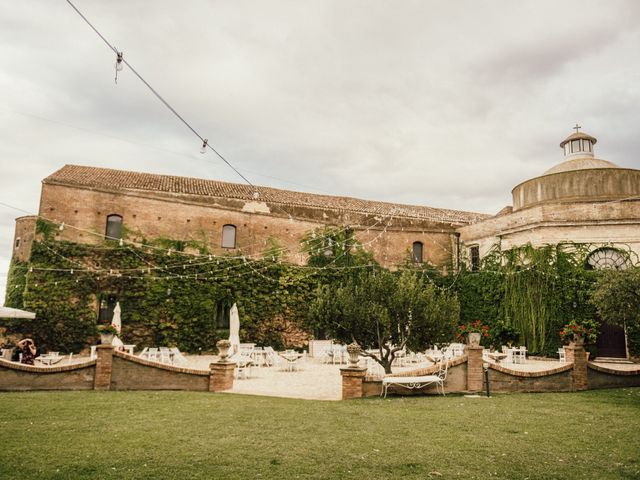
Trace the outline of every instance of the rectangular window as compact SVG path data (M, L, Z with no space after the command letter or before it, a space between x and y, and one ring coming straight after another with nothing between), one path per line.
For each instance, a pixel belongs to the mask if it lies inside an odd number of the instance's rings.
M479 246L471 246L470 249L471 271L478 271L480 267L480 261Z
M21 242L21 238L17 236L15 244L15 249L18 249L20 246Z

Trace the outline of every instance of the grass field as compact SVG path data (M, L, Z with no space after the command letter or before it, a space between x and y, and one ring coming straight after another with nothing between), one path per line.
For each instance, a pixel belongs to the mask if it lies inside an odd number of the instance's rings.
M575 393L498 395L490 399L457 396L371 399L357 401L327 402L189 392L37 392L0 394L0 479L76 478L187 479L252 479L339 478L378 479L392 478L613 479L640 479L640 388Z

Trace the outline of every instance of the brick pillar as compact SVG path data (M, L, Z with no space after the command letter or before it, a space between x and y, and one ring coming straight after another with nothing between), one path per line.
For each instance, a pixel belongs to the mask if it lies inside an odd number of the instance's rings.
M467 356L467 392L481 392L483 388L483 360L482 356L483 350L483 346L478 346L466 345L465 349Z
M220 391L229 390L233 388L234 378L234 371L236 364L235 362L221 361L210 364L210 368L209 391L217 392Z
M363 395L363 383L367 368L355 367L356 368L348 367L340 368L342 379L342 399L346 400L354 398L361 398Z
M588 389L587 364L587 354L583 345L576 345L572 344L564 347L566 362L569 363L573 363L572 380L572 386L573 390L584 390Z
M96 366L94 382L94 390L110 390L113 357L114 347L108 343L103 345L97 345L96 350L97 359L96 360Z

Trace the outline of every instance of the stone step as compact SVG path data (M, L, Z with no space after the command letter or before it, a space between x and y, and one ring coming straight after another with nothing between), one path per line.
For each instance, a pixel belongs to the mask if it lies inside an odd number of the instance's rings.
M594 361L597 363L604 363L625 364L632 364L635 363L625 358L609 357L597 357Z

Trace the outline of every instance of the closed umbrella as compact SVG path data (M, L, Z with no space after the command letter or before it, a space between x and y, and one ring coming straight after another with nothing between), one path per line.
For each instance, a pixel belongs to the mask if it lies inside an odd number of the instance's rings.
M231 344L231 350L232 354L239 352L240 343L239 334L240 323L239 319L239 315L237 305L234 303L230 311L230 335L229 340Z
M114 311L111 324L117 331L119 335L121 332L121 307L117 301ZM111 344L117 349L123 346L123 342L119 338L118 336L115 336Z
M0 318L11 318L18 319L16 318L27 319L33 319L37 316L35 313L8 307L0 307Z

